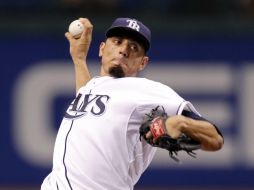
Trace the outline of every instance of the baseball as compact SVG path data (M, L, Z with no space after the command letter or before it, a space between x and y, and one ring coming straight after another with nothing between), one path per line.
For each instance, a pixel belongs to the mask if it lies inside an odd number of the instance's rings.
M69 30L68 28L70 34L75 38L80 38L81 35L84 29L84 25L78 20L74 20L69 26Z

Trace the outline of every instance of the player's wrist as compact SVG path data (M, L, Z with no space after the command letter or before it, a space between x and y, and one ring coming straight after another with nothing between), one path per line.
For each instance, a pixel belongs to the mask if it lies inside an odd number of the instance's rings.
M82 60L86 59L87 55L86 53L71 53L71 56L73 60Z
M75 66L82 66L86 65L86 56L81 56L83 57L72 57L73 62Z
M177 116L172 116L168 118L165 122L167 131L170 133L170 131L174 130L174 131L178 130L177 131L183 132L183 131L186 127L187 126L187 122L183 116L181 116L175 115Z

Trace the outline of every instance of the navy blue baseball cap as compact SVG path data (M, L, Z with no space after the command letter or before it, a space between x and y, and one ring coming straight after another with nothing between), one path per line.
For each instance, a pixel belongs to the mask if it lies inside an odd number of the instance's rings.
M141 22L135 19L127 18L117 18L106 32L106 37L119 36L124 35L128 36L132 38L143 45L146 52L149 50L150 46L151 37L151 33L150 29Z

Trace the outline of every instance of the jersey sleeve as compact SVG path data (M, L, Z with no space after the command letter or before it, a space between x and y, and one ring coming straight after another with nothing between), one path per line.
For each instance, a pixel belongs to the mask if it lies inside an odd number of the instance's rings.
M200 115L191 102L187 101L182 97L173 89L169 86L162 84L162 83L144 79L141 79L137 85L133 84L133 86L135 85L138 90L135 91L137 92L135 95L139 101L138 101L137 105L139 112L137 113L145 114L143 113L148 113L153 109L158 106L162 106L165 110L166 112L169 116L176 115L181 115L184 110L193 112L198 115Z
M193 112L198 115L201 116L201 115L192 104L191 102L187 101L184 100L179 106L177 111L177 115L182 115L182 114L184 110L188 111Z
M177 115L183 115L187 117L189 117L193 119L200 120L208 121L210 123L214 126L216 130L223 139L224 141L223 135L219 129L215 124L203 117L201 115L189 101L183 101L180 105L178 110Z

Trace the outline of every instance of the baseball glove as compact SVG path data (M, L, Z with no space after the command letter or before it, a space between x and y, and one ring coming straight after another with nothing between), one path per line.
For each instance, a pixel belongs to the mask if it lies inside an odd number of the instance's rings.
M142 124L139 129L140 135L140 141L142 137L146 140L146 142L155 147L157 147L165 149L169 151L169 154L172 159L178 162L179 160L177 157L179 151L183 150L183 151L187 152L190 156L195 157L196 153L192 151L199 149L200 149L200 143L196 141L189 137L185 134L180 135L177 139L175 139L171 137L167 133L165 125L165 121L169 117L162 106L158 106L154 109L152 109L150 113L146 115ZM149 131L151 132L152 136L152 138L147 138L146 136Z

